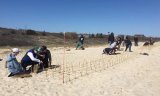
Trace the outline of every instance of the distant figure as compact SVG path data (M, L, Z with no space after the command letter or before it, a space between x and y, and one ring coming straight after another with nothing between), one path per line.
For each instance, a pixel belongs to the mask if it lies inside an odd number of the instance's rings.
M125 46L125 42L126 36L123 36L122 39L122 46L124 47Z
M155 42L151 36L149 39L150 40L148 40L142 45L145 46L153 45Z
M113 54L115 54L116 50L118 49L117 44L118 46L118 42L116 41L114 42L108 47L112 49L111 52Z
M76 51L78 48L82 48L80 49L84 50L83 43L84 45L84 36L82 34L79 38L79 39L76 46Z
M84 36L82 34L79 39L79 43L80 41L83 46L84 40Z
M111 49L112 50L111 48L106 48L103 50L103 54L111 55L112 53Z
M122 42L122 38L120 37L118 37L117 40L118 49L120 52L120 47Z
M155 42L151 36L149 40L151 46L152 45L155 43Z
M42 60L44 68L52 67L51 66L52 60L51 56L51 52L48 50L46 46L42 46L41 49L41 53L39 54L43 56L39 58Z
M115 38L114 37L114 33L113 32L109 35L108 39L108 43L111 45L113 43Z
M107 54L110 55L115 54L115 53L118 48L115 46L117 46L117 42L113 42L109 47L104 49L103 52L103 54Z
M131 50L132 43L128 36L127 35L125 40L126 48L125 50L126 52L129 47L129 52L133 52Z
M147 41L145 42L144 42L143 46L149 46L151 44L149 43L151 42Z
M6 63L5 67L8 68L8 69L10 73L8 76L8 77L16 75L24 72L24 71L21 65L17 60L16 57L19 53L19 49L17 48L13 48L12 51L13 52L7 55Z
M138 46L138 37L136 36L134 36L134 42L135 46Z
M37 46L37 47L34 48L29 50L29 52L28 50L22 59L21 62L22 66L24 69L25 71L26 69L26 67L30 65L32 65L32 71L34 67L34 65L43 63L38 59L36 58L39 56L40 50L41 48Z
M0 59L1 62L3 59Z

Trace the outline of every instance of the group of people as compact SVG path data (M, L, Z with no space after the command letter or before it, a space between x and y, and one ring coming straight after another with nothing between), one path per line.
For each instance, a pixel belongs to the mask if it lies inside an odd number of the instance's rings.
M12 53L8 54L7 57L5 67L8 68L8 69L10 73L8 76L8 77L16 75L28 73L32 71L33 71L35 65L36 65L40 66L38 68L38 70L44 70L42 69L47 68L51 66L52 60L50 51L48 50L46 46L37 46L33 48L29 50L28 50L22 59L20 63L17 61L16 57L19 53L21 51L17 48L14 48L12 49ZM30 65L32 66L30 68L26 68Z
M122 41L125 46L126 46L125 50L126 52L129 48L129 52L132 52L131 47L132 47L132 43L129 37L130 36L125 36L127 37L123 38L120 36L119 35L116 39L114 36L114 34L112 31L109 35L108 39L109 47L104 49L103 51L104 55L106 53L107 54L111 54L109 55L113 54L117 54L115 53L117 49L118 50L120 51L120 47L122 43ZM77 42L76 48L77 49L75 50L80 49L84 50L83 43L84 45L84 36L82 35L81 34ZM135 46L138 46L138 37L135 36L134 39Z
M115 39L114 34L113 31L110 35L109 33L108 42L110 46L109 47L104 49L103 52L105 54L110 54L108 55L115 54L116 50L120 50L121 43L123 42L123 46L126 46L125 50L126 52L129 48L129 52L132 52L131 47L132 47L132 43L129 36L124 37L126 38L119 36L116 38ZM149 39L150 40L148 40L142 45L144 46L153 45L155 42L151 36ZM133 40L134 38L134 45L137 46L138 46L138 43L139 41L137 36L134 36Z
M113 32L109 35L108 39L109 47L104 49L103 52L103 54L107 54L112 55L117 53L115 53L118 49L120 52L120 47L122 43L123 41L126 47L125 50L126 52L129 48L129 52L133 52L131 50L132 43L128 36L125 36L127 37L123 40L123 38L119 36L116 38L114 37L114 33Z
M153 45L155 42L151 36L149 39L149 40L144 43L143 46Z
M7 55L6 66L4 67L8 68L8 69L10 73L8 76L13 76L19 74L24 74L28 72L30 72L34 70L34 66L37 65L39 66L39 69L37 70L42 70L51 66L52 60L50 51L48 50L46 46L37 46L33 48L29 50L28 50L22 59L20 63L17 61L16 57L19 53L20 52L18 48L13 48L11 53ZM120 47L122 43L123 42L126 47L125 50L126 52L129 48L129 52L132 52L131 47L132 47L132 43L129 37L127 35L125 39L120 36L116 37L115 39L114 34L115 33L111 33L108 38L109 47L108 47L103 50L103 54L107 54L111 55L116 54L117 49L118 50L120 51ZM84 49L83 45L84 43L84 37L82 34L79 38L79 39L76 46L76 50L79 49L85 50ZM138 37L136 37L134 38L135 46L138 46ZM150 44L152 44L154 43L153 40L150 40ZM29 68L27 67L31 65L31 67ZM0 60L2 60L1 58Z

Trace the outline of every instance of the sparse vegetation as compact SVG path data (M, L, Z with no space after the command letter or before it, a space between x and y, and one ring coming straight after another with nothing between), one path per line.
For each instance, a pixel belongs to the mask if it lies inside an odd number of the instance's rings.
M37 35L36 31L29 29L31 30L26 30L26 35Z
M55 32L51 33L43 31L44 32L41 32L33 30L28 30L20 29L16 30L14 29L0 28L0 46L32 46L37 44L54 46L56 47L60 46L64 46L64 33L62 32L57 33ZM84 34L85 40L84 42L85 46L89 46L102 45L106 44L108 39L107 40L108 36L109 35L105 35L101 33L96 33L98 34ZM73 47L76 45L76 41L78 40L79 33L78 35L76 32L66 32L65 35L65 42L66 46ZM140 41L148 40L149 37L148 37L142 36L144 37L139 38ZM153 38L156 40L160 40L160 38ZM130 36L132 40L133 40L133 36Z

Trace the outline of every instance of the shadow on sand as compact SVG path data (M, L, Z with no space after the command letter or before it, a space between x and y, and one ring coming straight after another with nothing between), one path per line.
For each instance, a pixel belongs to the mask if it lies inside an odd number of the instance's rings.
M39 73L43 71L48 71L48 69L54 69L60 67L60 65L52 65L48 68L46 68L42 69L44 68L39 69L37 73Z

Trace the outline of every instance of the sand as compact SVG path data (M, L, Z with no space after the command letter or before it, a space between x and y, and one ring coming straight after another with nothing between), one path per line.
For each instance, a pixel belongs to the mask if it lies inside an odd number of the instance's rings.
M8 73L8 69L4 68L5 58L6 54L8 54L10 50L8 49L0 49L0 58L4 59L0 63L0 96L160 96L160 65L159 61L160 55L160 43L155 43L155 45L147 47L142 47L142 43L139 47L132 47L133 52L129 52L119 51L117 55L102 55L102 50L107 46L91 47L85 49L87 50L76 50L72 47L70 51L64 51L64 48L49 48L52 54L53 59L52 63L58 67L56 68L47 70L37 74L32 72L32 77L24 78L17 78L7 77ZM19 62L27 50L21 49L21 53L17 57ZM138 53L144 53L145 52L150 55L142 55Z

